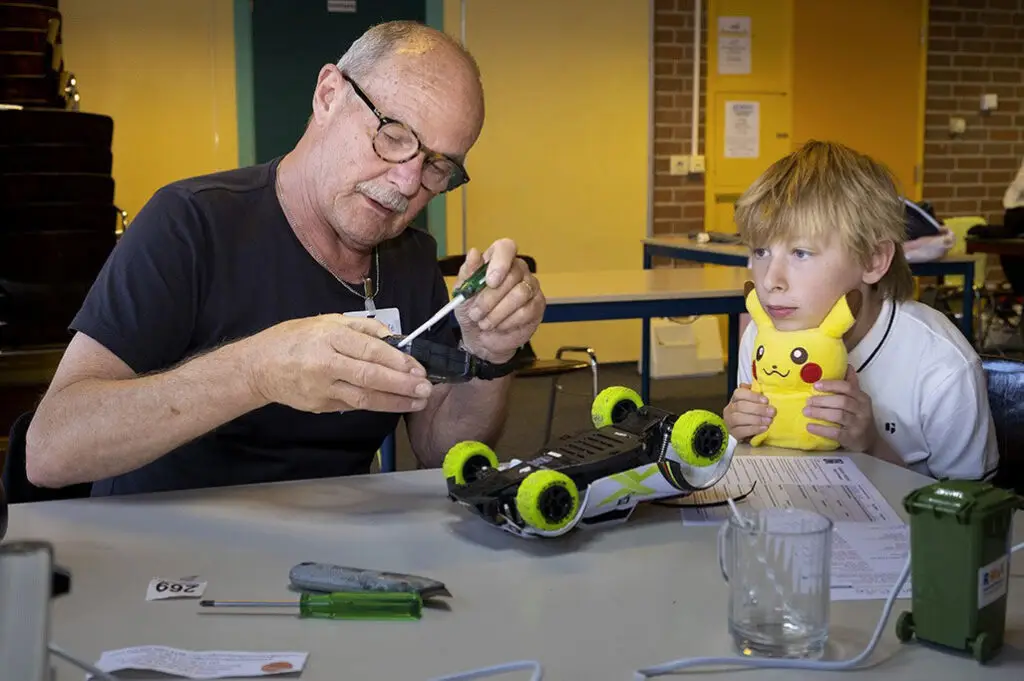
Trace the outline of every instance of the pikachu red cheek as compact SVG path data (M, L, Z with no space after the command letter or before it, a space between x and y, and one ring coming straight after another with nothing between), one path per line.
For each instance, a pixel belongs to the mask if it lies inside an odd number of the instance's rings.
M757 380L757 376L756 361L752 363L752 376L754 380Z
M801 379L806 383L813 384L820 380L823 374L822 368L815 363L807 363L802 368L800 372Z

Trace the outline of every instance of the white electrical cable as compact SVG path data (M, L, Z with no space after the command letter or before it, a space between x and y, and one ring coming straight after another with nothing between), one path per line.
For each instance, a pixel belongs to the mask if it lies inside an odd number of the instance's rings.
M522 660L464 672L432 679L431 681L470 681L477 679L516 671L533 670L530 681L542 681L543 671L539 661L529 660Z
M56 656L92 675L101 681L119 681L117 678L107 672L103 671L84 661L78 658L55 644L51 642L48 647L51 654Z
M641 681L651 677L670 674L687 668L711 666L725 666L729 665L759 668L818 670L825 671L837 671L851 669L862 663L873 653L891 613L892 608L898 595L910 573L910 560L908 559L894 587L886 600L881 617L867 646L860 654L851 659L839 661L830 661L749 657L707 657L685 658L635 672L633 681Z
M897 597L910 574L911 562L909 556L897 581L887 598L882 613L874 632L866 648L855 657L845 660L832 661L749 657L707 657L685 658L634 672L633 681L643 681L648 678L670 674L688 668L714 666L734 666L758 668L815 670L820 671L840 671L852 669L861 664L871 656L881 637ZM1024 548L1024 541L1010 549L1011 554Z
M852 669L866 661L875 650L899 594L910 574L910 559L908 558L894 587L888 595L880 618L866 648L858 655L850 659L837 661L762 658L756 657L707 657L685 658L634 672L633 681L642 681L652 677L666 675L689 668L712 666L735 666L756 668L797 669L828 671L840 671ZM539 661L518 661L436 678L430 681L466 681L521 670L534 670L530 681L541 681L543 671ZM1024 541L1010 548L1011 554L1024 549Z

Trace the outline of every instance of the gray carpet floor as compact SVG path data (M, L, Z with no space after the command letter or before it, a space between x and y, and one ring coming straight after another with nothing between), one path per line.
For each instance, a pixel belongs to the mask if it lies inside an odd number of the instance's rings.
M513 384L508 422L496 448L497 457L503 461L531 456L543 444L551 382L550 377L517 377ZM651 388L652 404L679 413L690 409L701 408L720 413L728 401L725 372L713 376L673 379L652 380ZM590 410L592 399L591 373L580 371L561 377L552 429L552 437L588 427L590 423ZM614 385L630 387L639 392L640 378L635 363L601 365L598 372L599 390ZM411 470L417 467L409 445L404 426L400 426L397 435L397 466L399 470Z

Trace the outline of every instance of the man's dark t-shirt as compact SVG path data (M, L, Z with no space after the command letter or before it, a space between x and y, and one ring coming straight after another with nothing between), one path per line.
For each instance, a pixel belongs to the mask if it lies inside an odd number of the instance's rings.
M71 327L97 340L139 374L164 371L203 351L246 337L289 319L364 309L364 299L344 286L303 248L283 215L274 188L276 161L177 182L159 190L133 220L99 275ZM367 472L377 449L398 423L398 414L353 411L344 413L311 414L273 403L242 416L136 470L93 484L93 496L339 476ZM379 272L371 265L377 309L398 307L404 334L412 331L449 300L436 259L436 244L429 234L409 228L398 237L379 246ZM430 331L433 339L455 344L452 328L441 322Z

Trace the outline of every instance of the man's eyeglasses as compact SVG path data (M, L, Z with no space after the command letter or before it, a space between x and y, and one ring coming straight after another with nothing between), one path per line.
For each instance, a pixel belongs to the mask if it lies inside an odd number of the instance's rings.
M462 165L445 155L431 150L423 145L415 133L404 123L384 116L353 80L347 74L342 73L343 78L350 84L357 95L378 119L379 124L373 140L374 151L384 161L400 164L409 161L422 151L425 155L421 178L421 183L424 188L433 193L442 193L450 191L468 182L469 177Z

